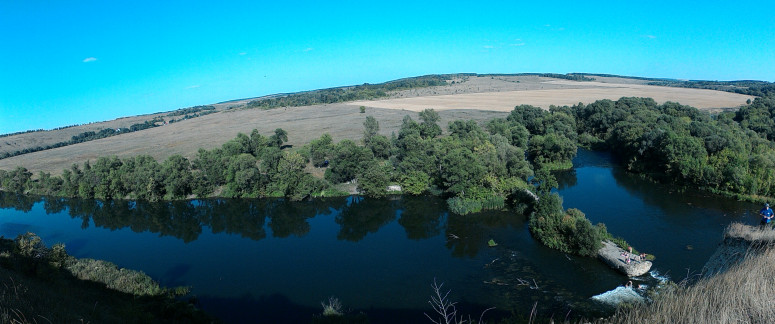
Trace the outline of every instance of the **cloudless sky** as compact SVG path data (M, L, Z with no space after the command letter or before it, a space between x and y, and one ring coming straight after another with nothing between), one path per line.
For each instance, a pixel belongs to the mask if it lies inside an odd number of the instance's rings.
M420 2L310 1L102 1L12 0L0 2L0 134L40 128L47 129L269 94L384 81L413 76L463 72L494 73L550 72L555 73L586 72L662 78L717 80L775 80L775 1L712 1L684 3L680 1L507 1L501 2L467 1Z

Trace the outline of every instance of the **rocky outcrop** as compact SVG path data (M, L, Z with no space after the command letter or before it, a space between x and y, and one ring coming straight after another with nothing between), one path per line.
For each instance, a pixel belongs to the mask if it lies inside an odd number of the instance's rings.
M603 241L603 247L598 252L598 257L614 269L630 277L635 277L640 276L648 272L652 266L652 261L641 261L631 260L628 264L626 258L622 255L626 252L611 241Z

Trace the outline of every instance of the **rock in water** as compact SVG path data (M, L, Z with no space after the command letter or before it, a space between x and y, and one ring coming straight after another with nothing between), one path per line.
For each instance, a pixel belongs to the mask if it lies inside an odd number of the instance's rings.
M640 276L648 272L652 266L652 262L648 261L637 261L633 260L628 264L624 256L625 251L617 246L612 241L604 241L603 246L598 252L598 257L614 269L630 277L635 277Z

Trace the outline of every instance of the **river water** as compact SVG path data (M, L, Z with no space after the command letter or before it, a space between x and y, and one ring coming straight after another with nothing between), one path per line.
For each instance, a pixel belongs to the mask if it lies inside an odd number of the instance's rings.
M71 255L112 261L121 267L141 270L166 286L189 285L199 307L227 322L305 323L323 311L320 303L335 295L350 314L365 313L373 323L429 322L423 313L432 313L428 302L433 282L443 283L461 312L477 318L484 309L497 307L484 315L487 320L509 315L528 316L534 305L540 316L558 318L606 315L612 308L597 300L616 293L628 279L594 259L576 257L545 248L530 237L525 216L509 211L462 216L448 214L444 201L434 197L397 197L381 200L353 197L294 202L274 199L240 200L218 199L160 203L63 199L0 194L0 235L10 238L28 231L38 233L48 245L62 241ZM580 208L593 223L604 222L611 233L624 238L637 249L655 255L654 272L634 281L653 287L657 278L694 279L722 239L723 230L730 222L758 223L758 205L653 183L622 171L607 154L580 150L572 170L558 173L559 193L563 198L565 208ZM489 248L490 238L499 244Z

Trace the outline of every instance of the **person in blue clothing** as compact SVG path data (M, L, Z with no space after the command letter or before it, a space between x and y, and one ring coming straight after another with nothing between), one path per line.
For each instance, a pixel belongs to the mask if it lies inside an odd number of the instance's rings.
M775 214L771 208L770 207L768 203L765 203L764 208L760 209L760 214L762 218L760 223L763 228L768 226L772 221Z

